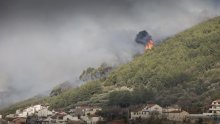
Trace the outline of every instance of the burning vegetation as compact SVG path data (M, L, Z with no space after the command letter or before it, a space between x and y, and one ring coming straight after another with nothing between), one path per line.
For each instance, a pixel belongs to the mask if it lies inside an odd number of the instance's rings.
M152 49L154 45L154 43L151 36L148 32L144 30L145 31L140 31L137 35L135 41L137 42L135 43L141 44L145 46L145 50Z

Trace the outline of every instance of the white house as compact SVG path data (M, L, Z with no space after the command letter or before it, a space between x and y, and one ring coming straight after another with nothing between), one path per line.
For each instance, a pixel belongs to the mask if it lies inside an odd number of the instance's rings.
M174 106L169 106L165 108L163 108L163 113L166 112L180 111L181 111L181 108L177 105L172 105Z
M19 108L18 111L17 109L15 114L18 115L22 112L21 111Z
M73 121L79 121L81 120L77 118L79 117L72 116L68 114L69 115L65 115L63 118L64 121L70 121L68 120Z
M8 114L10 115L6 115L6 118L15 118L15 114Z
M49 107L45 107L41 105L36 105L29 107L23 110L24 111L17 110L16 113L18 116L19 117L26 117L34 114L41 110L42 109L47 108Z
M209 110L212 114L213 115L220 115L220 99L218 100L213 101L211 105L213 107L209 108Z
M37 112L37 116L40 117L45 117L49 116L53 114L54 113L46 108L44 108L42 109Z
M182 121L186 120L189 115L189 113L185 111L181 110L177 110L179 111L168 111L163 113L164 117L168 119L169 120L178 121Z
M35 109L33 110L38 111L44 108L48 108L47 107L40 105L36 105L32 107Z
M131 119L142 118L148 118L152 116L152 114L157 114L155 115L161 116L162 114L162 109L163 111L162 107L158 106L160 105L154 104L147 104L147 105L138 109L136 109L133 111L131 111Z
M164 108L163 111L163 117L169 119L167 120L179 121L183 121L189 117L189 113L183 110L179 107L176 105L171 107L168 107Z
M80 118L88 124L97 124L98 122L103 120L103 118L102 117L94 116L93 117L87 116L83 116Z
M19 114L18 113L18 117L27 117L28 113L28 112L24 110L24 111Z
M71 110L71 113L75 113L73 115L77 116L78 115L83 116L92 115L96 115L94 114L98 111L101 111L103 109L99 107L89 106L77 106L76 108Z

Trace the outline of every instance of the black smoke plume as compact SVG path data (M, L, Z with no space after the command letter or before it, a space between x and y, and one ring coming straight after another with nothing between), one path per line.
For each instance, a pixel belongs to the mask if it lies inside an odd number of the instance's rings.
M145 30L141 31L137 34L135 39L136 43L141 44L145 46L146 45L148 41L152 40L152 36L146 31Z

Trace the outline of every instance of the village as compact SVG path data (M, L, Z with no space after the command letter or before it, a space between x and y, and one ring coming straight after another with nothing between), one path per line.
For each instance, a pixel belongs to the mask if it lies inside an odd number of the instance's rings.
M69 109L68 111L59 111L49 110L49 106L43 105L37 104L39 105L34 105L26 108L22 110L23 109L18 109L15 113L9 114L4 117L1 114L0 117L1 123L5 122L7 124L94 124L105 123L105 118L96 113L103 111L101 107L93 106L77 106L73 109ZM147 104L142 106L138 106L133 108L128 111L129 117L129 118L128 122L132 123L134 121L138 119L146 119L151 118L166 119L174 122L187 123L196 123L200 121L205 122L209 122L211 121L215 123L219 123L220 121L219 119L220 115L220 100L216 100L211 103L208 113L195 114L191 114L186 111L181 109L181 108L176 105L163 108L160 105L156 104Z

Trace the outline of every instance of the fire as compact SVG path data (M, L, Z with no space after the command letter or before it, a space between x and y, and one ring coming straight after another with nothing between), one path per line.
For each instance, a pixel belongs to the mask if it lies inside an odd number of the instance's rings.
M145 48L145 50L150 49L152 49L154 44L153 40L149 40L146 45Z

